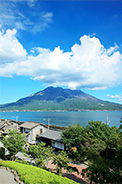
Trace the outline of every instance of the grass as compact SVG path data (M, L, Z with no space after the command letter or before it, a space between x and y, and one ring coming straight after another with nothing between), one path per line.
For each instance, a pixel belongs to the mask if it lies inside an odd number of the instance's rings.
M48 171L47 171L35 166L23 164L11 161L3 161L0 165L7 167L9 167L11 169L15 170L18 174L20 178L20 180L24 182L24 184L63 184L61 183L66 184L75 184L77 183L67 178L62 177Z

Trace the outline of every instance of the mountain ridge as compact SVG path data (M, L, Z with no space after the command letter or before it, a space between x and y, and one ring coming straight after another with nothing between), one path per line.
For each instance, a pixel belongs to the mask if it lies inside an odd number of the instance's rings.
M120 104L104 101L99 99L95 97L85 93L80 90L62 89L64 88L59 87L53 88L55 87L47 87L47 88L43 90L26 97L22 98L15 102L7 104L0 105L0 110L33 110L50 111L55 110L53 111L62 110L70 111L89 110L122 110L122 105Z

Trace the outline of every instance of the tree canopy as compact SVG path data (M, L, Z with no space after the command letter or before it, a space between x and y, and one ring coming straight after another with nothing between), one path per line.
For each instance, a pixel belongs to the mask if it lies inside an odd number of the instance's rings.
M106 124L105 124L100 121L89 121L87 126L85 127L83 127L79 125L74 126L70 126L65 130L64 130L62 134L62 138L66 147L67 147L68 152L72 159L81 161L85 158L88 157L89 159L93 157L93 155L100 155L101 151L116 147L119 144L120 140L120 129L114 126L115 127L110 127Z
M73 126L69 126L65 131L64 129L62 137L64 142L67 147L68 152L72 159L80 161L84 159L85 157L89 161L89 165L88 168L83 170L82 175L87 177L90 181L90 183L97 183L101 184L106 183L115 184L122 183L122 134L121 130L122 126L121 125L120 128L115 127L117 126L110 127L106 124L105 124L100 121L89 121L87 126L86 127L82 127L79 125ZM122 123L122 118L121 121Z
M50 159L53 155L53 150L50 146L46 147L45 145L47 144L43 142L41 142L36 145L30 145L28 150L28 154L31 155L32 158L35 159L36 159L36 165L41 167L45 167L45 161L49 161L47 160Z
M5 148L7 148L9 152L11 160L12 158L13 160L15 156L18 152L22 152L23 150L23 148L26 143L25 139L25 135L20 132L16 131L18 130L12 129L14 130L9 130L8 136L5 136L3 140L2 141L3 144Z

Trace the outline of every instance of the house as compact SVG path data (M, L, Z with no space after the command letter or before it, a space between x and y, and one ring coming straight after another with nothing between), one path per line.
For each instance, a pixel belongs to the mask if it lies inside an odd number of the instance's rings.
M0 131L1 135L7 135L9 131L9 129L15 129L20 131L26 135L26 140L27 140L29 144L35 144L41 141L45 142L47 146L48 145L49 145L57 150L64 150L65 148L65 147L61 138L61 132L57 127L53 128L49 128L48 126L41 123L31 122L32 121L23 122L19 123L12 120L8 120L0 119Z
M9 133L9 129L13 130L14 129L19 130L19 126L18 125L15 121L6 119L0 119L0 135L5 135Z
M26 134L26 137L28 141L28 143L32 144L36 144L37 142L37 140L36 139L39 134L43 133L47 130L46 126L43 125L39 123L31 122L27 121L29 122L22 123L20 126L20 130L21 132Z
M49 129L48 128L45 132L40 134L38 138L40 140L38 141L43 141L44 142L48 145L49 145L57 150L64 150L65 148L65 147L61 138L61 136L62 132L60 131Z

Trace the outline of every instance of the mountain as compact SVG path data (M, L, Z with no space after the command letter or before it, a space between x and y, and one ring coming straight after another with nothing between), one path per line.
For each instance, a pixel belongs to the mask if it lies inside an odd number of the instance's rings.
M36 110L47 111L64 110L69 111L88 110L122 110L122 105L101 100L94 97L85 93L80 90L62 89L64 88L58 87L56 88L52 87L48 87L48 88L33 94L27 97L19 99L17 102L6 104L0 105L0 110Z

